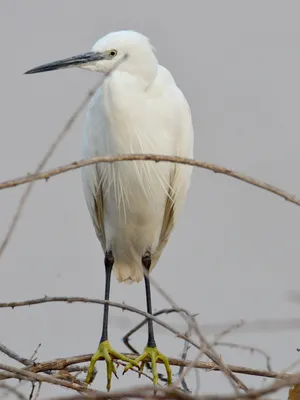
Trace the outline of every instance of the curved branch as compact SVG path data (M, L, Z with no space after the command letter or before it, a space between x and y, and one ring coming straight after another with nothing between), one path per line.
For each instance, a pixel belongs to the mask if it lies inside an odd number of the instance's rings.
M263 189L283 198L287 201L300 206L300 200L294 195L288 193L277 187L250 177L241 173L231 170L227 168L210 163L174 156L146 154L134 154L130 155L106 156L100 157L96 157L86 160L77 161L37 174L30 174L25 176L0 183L0 190L17 186L37 180L47 180L51 177L57 175L86 166L98 163L109 163L123 161L142 161L171 162L192 166L198 167L212 171L216 173L220 173L239 180L249 184Z
M58 379L48 375L41 375L28 370L14 367L10 366L0 363L0 370L6 371L6 373L0 375L0 377L11 378L17 378L15 379L43 382L45 382L56 385L61 386L89 394L94 394L98 392L87 388L84 384L80 385L73 383L60 379Z
M45 382L75 390L86 395L85 397L79 396L75 396L64 398L70 400L78 400L90 398L101 400L131 398L153 398L153 386L140 387L132 389L107 393L102 392L89 389L84 385L72 383L63 379L59 379L46 375L42 375L36 372L29 370L36 367L29 367L22 369L0 364L0 369L7 371L4 375L8 378L13 378L32 381ZM178 388L157 387L156 390L155 398L166 399L190 400L194 399L201 400L232 400L255 399L265 395L277 392L279 389L300 383L300 374L295 374L277 374L278 380L271 384L260 389L250 391L244 394L220 395L206 395L192 396L177 389ZM85 362L91 358L92 354L84 356L72 357L71 360L78 362L79 358L83 357ZM42 365L49 370L51 363L53 368L53 362L37 364L37 367ZM54 362L62 362L62 360L54 360ZM66 358L64 365L66 366ZM234 366L231 366L233 371ZM270 372L264 371L268 374ZM181 362L182 360L177 360Z
M173 333L177 336L189 342L198 348L200 347L189 338L177 331L171 326L160 320L154 316L131 306L121 303L96 299L92 299L81 297L50 297L46 296L44 297L25 301L15 302L0 303L0 308L11 308L27 306L53 302L60 302L73 303L77 302L86 303L99 304L103 305L107 302L110 306L120 308L141 315L154 321ZM54 360L43 363L39 363L33 366L29 366L23 369L37 373L55 369L59 370L64 369L70 365L89 361L92 355L91 354L74 357ZM257 369L253 369L234 365L226 365L232 372L236 373L267 377L270 378L286 378L292 376L292 374L285 374L283 375L276 372ZM193 365L196 368L218 371L220 370L218 365L213 362L205 362L199 361ZM173 358L169 358L170 365L187 367L191 361L180 360ZM126 354L134 359L138 355L135 354ZM187 312L180 308L177 312Z
M89 362L93 354L87 354L64 358L60 358L44 362L38 363L37 364L19 369L22 371L29 371L36 374L41 372L66 370L71 365ZM296 375L287 373L283 374L279 372L260 369L257 369L234 365L228 365L228 367L232 372L247 375L279 379L285 379ZM211 362L198 361L193 363L193 368L199 369L203 369L211 371L220 371L220 368L215 363ZM170 357L168 358L170 365L180 367L187 367L191 364L191 360L184 360ZM127 353L121 353L130 358L135 359L139 356L139 354ZM0 375L0 380L6 379L5 377ZM162 363L161 359L156 362ZM99 360L103 360L102 356ZM146 361L151 361L150 359Z
M100 305L108 304L112 307L114 307L134 313L138 314L148 319L152 320L166 329L173 333L177 337L187 341L198 349L199 345L189 338L175 329L170 325L159 319L153 315L129 305L122 303L97 299L82 297L75 297L57 296L53 297L45 296L45 297L22 301L16 302L12 302L0 303L0 308L12 308L36 305L40 304L57 302L74 303L79 303L102 304ZM185 312L188 316L189 312L179 307L178 312ZM206 354L209 358L210 358L210 354Z

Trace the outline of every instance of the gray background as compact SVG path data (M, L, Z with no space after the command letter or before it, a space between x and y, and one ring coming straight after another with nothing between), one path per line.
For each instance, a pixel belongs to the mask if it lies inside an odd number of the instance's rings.
M135 29L150 37L160 62L171 70L191 105L195 128L195 158L220 164L269 182L300 196L299 173L299 136L300 64L299 41L299 1L163 1L29 0L2 0L0 6L0 51L1 55L0 92L0 179L4 180L32 171L76 106L81 102L87 91L99 78L95 73L79 70L69 70L24 77L24 71L39 64L87 51L99 37L112 30ZM299 305L287 301L287 292L299 288L299 208L275 196L230 178L199 169L194 172L192 186L183 215L153 275L165 290L182 306L199 313L199 321L208 335L242 318L251 324L225 338L234 342L259 346L272 355L272 367L277 370L287 366L296 359L299 342ZM17 230L1 260L0 301L26 299L46 295L76 295L102 298L104 289L103 257L84 202L79 170L37 184ZM50 304L28 308L0 311L0 341L28 358L39 342L43 343L39 353L41 360L93 352L99 340L102 307L89 305ZM47 166L52 167L80 158L82 114ZM111 341L115 348L125 350L119 339L139 318L117 310L111 310ZM4 235L24 187L0 192L1 227L0 238ZM112 299L144 307L144 285L121 286L113 278ZM219 348L226 362L256 367L265 367L263 358L239 350ZM231 388L220 373L201 371L201 391L227 391ZM182 342L159 329L157 339L160 349L170 356L180 356ZM133 372L113 382L113 389L141 383ZM264 324L264 330L250 323L261 319L282 320L281 324ZM135 342L141 350L146 342L146 331L135 335ZM265 383L261 378L244 377L244 381L257 387ZM154 292L154 308L158 309L168 304ZM44 385L42 395L61 393L60 389ZM184 326L179 318L171 315L168 320L181 330ZM104 389L104 377L100 373L93 387ZM188 380L193 388L194 380L193 372ZM0 355L0 362L10 362L5 356Z

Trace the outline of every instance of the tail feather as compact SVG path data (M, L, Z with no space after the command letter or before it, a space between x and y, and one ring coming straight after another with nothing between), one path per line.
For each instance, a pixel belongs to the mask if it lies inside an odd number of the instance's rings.
M113 268L114 273L118 281L121 282L128 284L132 284L134 282L139 282L143 279L143 275L142 266L136 263L131 263L130 265L122 262L115 261Z

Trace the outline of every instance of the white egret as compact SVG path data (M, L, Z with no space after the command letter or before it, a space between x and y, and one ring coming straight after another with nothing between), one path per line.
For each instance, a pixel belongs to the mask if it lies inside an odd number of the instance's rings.
M193 157L193 129L190 108L184 96L167 69L159 65L149 40L141 34L133 31L111 32L99 39L89 52L76 56L37 67L25 73L29 74L77 66L85 69L104 73L113 70L96 93L88 109L83 138L83 154L85 158L97 156L139 153L148 153L189 157ZM148 313L152 314L150 286L148 274L155 266L168 240L186 197L190 182L192 167L171 163L157 163L150 161L128 161L108 164L91 165L82 169L83 187L87 205L99 240L105 255L105 270L106 274L105 299L109 301L111 272L113 271L120 282L138 282L144 278ZM124 372L134 365L139 365L143 368L147 357L151 359L154 385L158 382L156 363L159 358L165 365L170 385L173 378L168 360L156 347L152 320L148 320L148 341L143 354L134 361L113 350L108 340L108 316L109 308L106 303L104 310L102 334L98 348L91 361L86 382L90 382L95 363L101 357L105 358L107 366L107 389L110 389L112 372L116 373L111 356L128 362Z

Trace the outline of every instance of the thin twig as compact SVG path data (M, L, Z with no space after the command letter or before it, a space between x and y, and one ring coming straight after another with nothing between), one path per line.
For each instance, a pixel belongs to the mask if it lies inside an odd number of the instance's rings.
M180 383L184 391L191 393L191 391L188 386L186 382L185 376L181 376L184 372L184 368L185 367L181 366L179 368L178 374L180 381L177 385ZM187 355L190 348L190 344L186 341L184 341L184 344L181 359L185 361L187 360ZM191 333L191 328L192 327L188 326L188 330L184 334L188 337L190 337ZM196 369L195 368L196 378L198 377L199 371Z
M77 372L81 373L83 372L87 372L88 370L88 366L86 366L72 365L65 368L69 373Z
M35 366L36 364L35 360L33 360L33 358L37 353L38 349L40 348L41 344L38 345L30 359L29 359L22 357L18 354L12 350L6 347L4 344L0 343L0 351L5 354L10 358L15 360L26 366ZM81 373L82 372L87 372L88 368L89 367L85 366L72 365L67 367L66 366L65 371L68 373L77 372ZM93 381L98 372L96 368L94 368L92 376ZM52 374L52 371L48 370L49 371L42 371L50 375ZM34 388L34 386L32 391L31 396L33 395ZM0 376L0 380L4 380L1 378Z
M175 388L180 385L182 384L185 379L185 378L191 369L194 369L194 367L197 363L199 359L203 353L202 350L200 351L198 351L198 353L196 357L185 367L187 368L181 367L182 371L178 378L172 385ZM186 385L184 387L185 391L190 392L190 391ZM185 343L187 343L186 341Z
M227 335L233 331L242 327L245 323L244 319L243 321L242 319L240 322L234 323L230 325L224 329L219 333L216 335L213 341L214 345L218 343L221 338Z
M129 331L129 332L126 333L122 339L123 342L130 351L135 354L139 354L139 353L133 346L129 341L130 337L139 330L147 323L148 319L149 318L146 318L143 320ZM158 316L163 314L167 314L185 312L185 310L183 309L179 309L170 308L166 309L162 309L152 314L155 316ZM166 382L167 382L167 379L163 374L159 373L158 376L161 381ZM151 367L150 363L145 363L145 367L150 371L151 371ZM183 381L183 386L185 383L185 381ZM184 343L189 343L185 341Z
M300 364L300 360L299 358L292 363L283 369L276 378L277 379L282 379L282 375L283 377L288 371L293 369L298 365Z
M27 400L32 400L35 389L35 383L37 382L32 381L31 384L31 390L29 395L29 399ZM39 383L41 383L40 381Z
M149 375L142 371L140 371L139 367L137 367L133 366L130 370L135 372L140 376L138 377L143 376L145 377L151 381L153 381L153 377ZM124 362L123 362L119 360L118 359L116 363L125 367L128 364ZM136 355L139 356L139 354Z
M215 345L217 346L221 346L239 349L243 350L247 350L251 352L252 353L258 353L265 357L266 361L266 366L268 371L272 371L271 362L271 356L269 355L263 350L253 346L243 345L238 344L229 342L216 342Z
M43 304L46 303L53 303L62 302L71 304L72 303L85 303L102 305L109 304L109 306L119 308L134 313L141 315L147 319L151 319L166 329L172 332L176 336L189 341L189 338L188 338L163 321L162 321L153 315L129 305L127 305L124 303L119 303L105 300L82 297L50 296L43 296L45 297L15 302L8 302L0 303L0 308L10 308L23 307ZM188 313L188 311L180 308L178 311Z
M17 361L26 366L29 366L34 365L34 361L26 358L22 357L12 350L6 347L4 344L0 343L0 352L1 352L5 354L12 359L16 360Z
M86 166L98 163L109 163L123 161L144 161L151 160L157 162L171 162L198 167L229 176L272 193L283 198L287 201L300 206L300 199L293 195L281 189L269 184L224 167L202 161L198 161L192 159L174 156L147 154L126 154L128 155L106 156L96 157L86 160L75 161L71 163L37 174L31 174L0 183L0 190L18 186L27 183L38 180L47 180L51 177Z
M42 375L33 372L29 370L17 368L0 363L0 370L6 371L8 372L0 374L7 377L36 382L45 382L56 385L61 386L72 389L78 391L93 394L97 393L95 390L89 389L85 386L72 383L65 381L61 379L57 379L51 376L47 375ZM28 367L31 368L33 367Z
M146 318L143 320L129 331L129 332L126 333L122 339L123 343L134 353L135 353L135 351L131 346L129 342L130 337L139 330L148 322L148 318ZM166 309L162 309L152 314L155 316L158 316L163 314L167 314L185 312L185 310L183 309L168 308Z
M34 357L37 355L39 348L40 350L41 344L40 342L34 351L31 357L30 356L30 360L32 360L34 362L36 358Z
M42 382L39 382L38 384L38 388L35 395L33 400L37 400L39 396L42 384Z
M200 340L200 345L198 345L188 337L188 341L196 347L216 364L228 379L233 388L237 393L237 387L244 390L244 391L248 391L247 386L237 377L234 374L230 369L217 354L212 346L208 342L205 337L202 333L199 326L196 321L195 317L191 313L188 312L184 313L180 313L181 317L194 329ZM179 308L176 303L160 286L149 274L147 270L143 273L147 274L150 281L159 293L171 304L174 309Z

